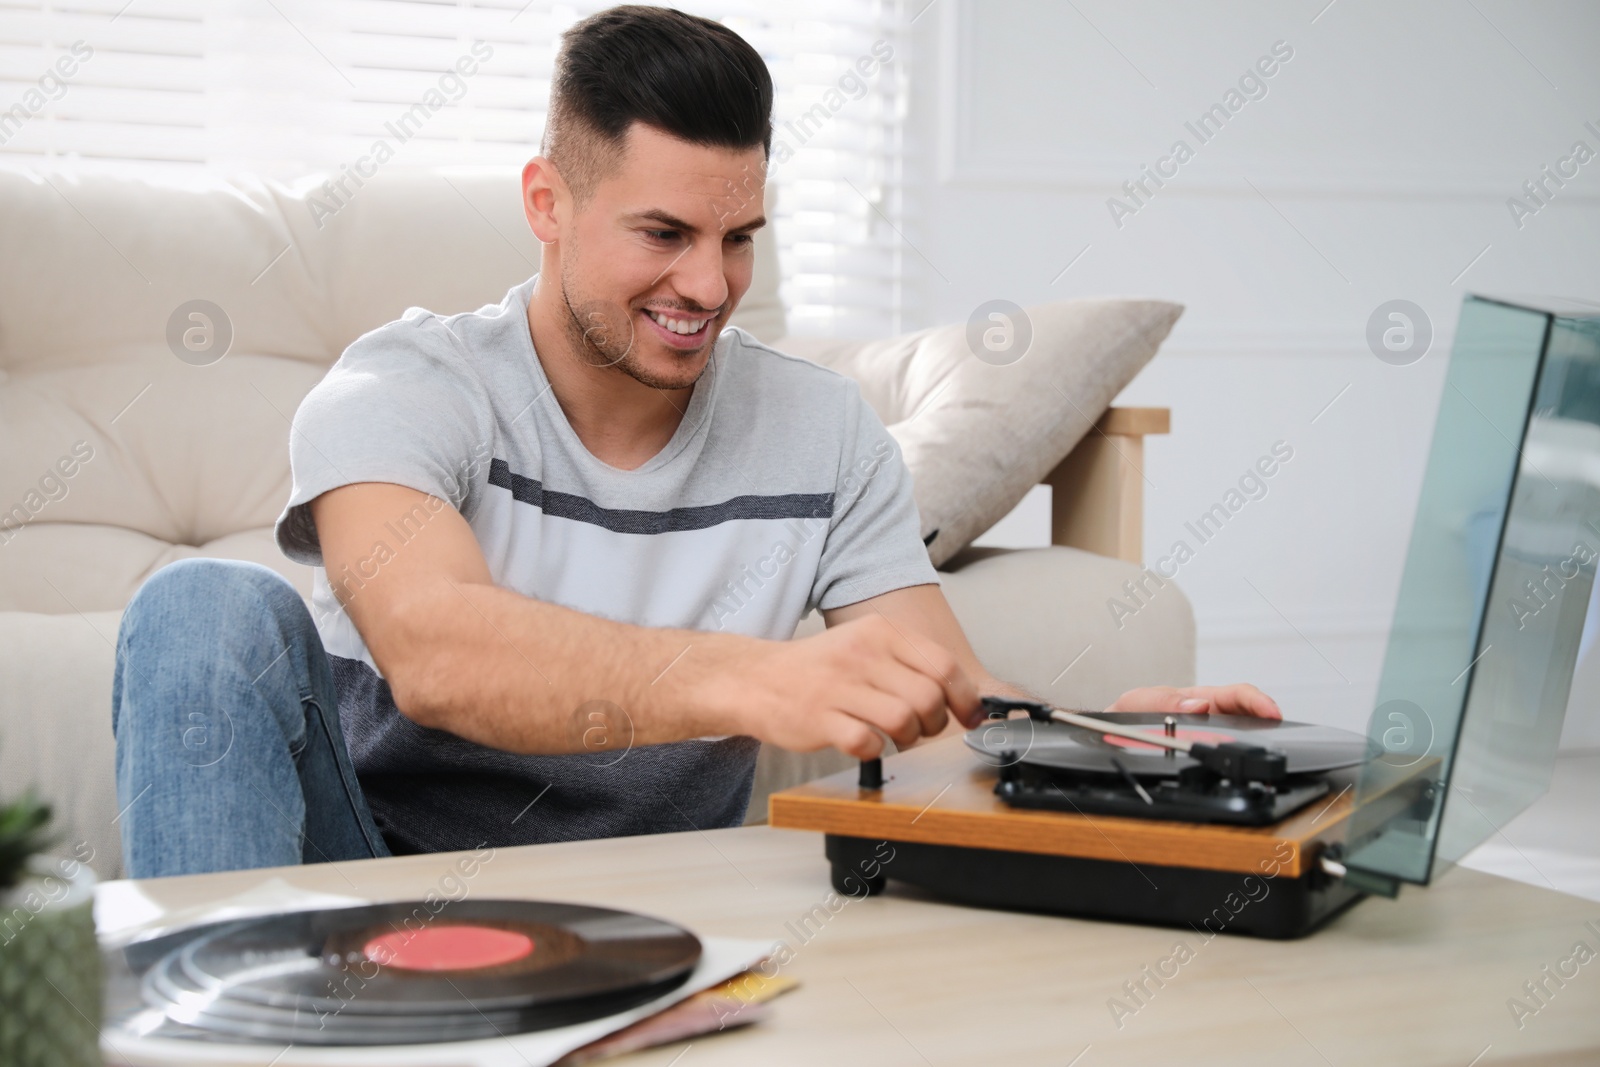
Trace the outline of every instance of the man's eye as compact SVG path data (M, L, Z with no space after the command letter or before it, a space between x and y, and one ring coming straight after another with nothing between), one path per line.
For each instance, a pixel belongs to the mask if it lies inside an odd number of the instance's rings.
M727 239L738 245L748 245L753 243L753 235L749 234L733 234Z
M670 242L674 240L678 237L678 231L669 229L667 230L651 230L645 231L649 237L655 240L666 242Z

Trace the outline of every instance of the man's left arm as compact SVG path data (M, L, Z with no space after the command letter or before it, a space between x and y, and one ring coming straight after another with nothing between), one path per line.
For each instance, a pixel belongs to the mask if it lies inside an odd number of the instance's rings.
M921 584L898 589L859 602L821 611L829 628L874 612L884 618L913 646L939 645L950 653L974 684L980 696L991 695L1033 700L1046 699L992 675L978 659L938 584ZM1186 714L1212 711L1281 720L1278 704L1252 684L1226 686L1142 687L1127 691L1105 710L1123 712L1160 712ZM964 729L953 716L939 737Z

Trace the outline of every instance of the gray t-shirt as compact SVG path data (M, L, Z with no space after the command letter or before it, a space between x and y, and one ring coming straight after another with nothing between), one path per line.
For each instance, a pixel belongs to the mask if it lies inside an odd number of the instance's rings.
M312 613L332 662L347 743L373 814L396 852L433 851L738 825L748 804L758 743L749 737L704 738L627 750L544 756L514 755L419 726L401 715L354 625L333 594L307 504L328 490L356 482L398 483L447 501L469 522L497 586L619 622L787 639L807 610L835 608L907 586L938 581L920 538L910 476L891 437L850 378L762 345L737 327L722 332L675 435L659 453L631 472L612 467L589 454L564 416L532 345L525 313L537 276L511 289L501 303L445 318L418 308L356 340L298 408L291 436L292 496L275 529L279 547L292 559L316 567ZM356 567L331 577L352 595L433 516L422 508L388 525L388 535Z

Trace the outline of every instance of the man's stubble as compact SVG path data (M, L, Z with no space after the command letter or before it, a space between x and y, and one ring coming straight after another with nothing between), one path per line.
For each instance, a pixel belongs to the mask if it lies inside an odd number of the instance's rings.
M706 359L691 377L678 376L670 378L655 374L645 367L634 349L637 340L634 310L613 301L586 298L574 283L576 249L569 244L563 255L561 274L562 297L569 313L565 328L569 342L580 360L593 367L614 367L646 386L659 390L677 390L693 386L711 363Z

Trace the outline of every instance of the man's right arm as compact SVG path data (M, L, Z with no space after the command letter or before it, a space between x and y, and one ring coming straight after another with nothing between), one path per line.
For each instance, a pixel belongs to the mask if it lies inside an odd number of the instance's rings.
M517 753L571 753L729 734L749 735L798 752L833 746L861 759L878 755L884 733L901 748L941 732L951 713L971 725L979 714L976 690L953 656L914 646L876 614L798 641L776 641L704 631L641 626L608 620L496 587L470 526L450 504L401 485L365 481L322 493L310 505L329 580L388 684L400 712L416 722L483 745ZM388 549L394 524L420 510L429 517L404 544ZM623 711L621 723L604 710L610 704Z

